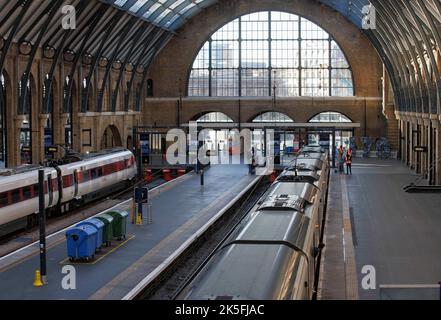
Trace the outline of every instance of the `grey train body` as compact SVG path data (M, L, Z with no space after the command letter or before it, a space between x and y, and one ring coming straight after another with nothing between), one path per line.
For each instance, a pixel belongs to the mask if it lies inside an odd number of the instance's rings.
M202 300L289 300L312 299L313 292L314 277L317 266L317 255L319 248L328 179L329 165L327 152L316 146L306 146L281 174L255 206L233 234L186 289L177 299Z

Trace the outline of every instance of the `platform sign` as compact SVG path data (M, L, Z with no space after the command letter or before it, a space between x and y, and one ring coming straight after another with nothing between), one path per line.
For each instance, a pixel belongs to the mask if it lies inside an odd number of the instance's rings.
M143 133L141 134L140 135L140 146L142 157L142 162L145 164L149 164L150 148L150 138L149 134Z
M422 153L427 153L428 151L428 147L422 146L415 146L414 149L415 152Z
M150 224L151 218L149 210L149 189L146 187L137 187L139 188L135 188L134 195L133 215L132 219L132 223L138 225L142 225L143 219L143 218L147 213L149 222Z
M47 153L49 153L53 154L58 152L58 147L56 146L48 146L47 149Z

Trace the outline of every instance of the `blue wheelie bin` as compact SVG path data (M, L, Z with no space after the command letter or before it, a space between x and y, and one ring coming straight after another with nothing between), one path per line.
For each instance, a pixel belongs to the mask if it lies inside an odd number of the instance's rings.
M89 261L94 259L94 255L96 250L96 244L97 242L96 237L98 232L96 228L92 226L88 225L82 225L70 229L66 231L67 245L68 256L71 261L76 260L84 260Z
M101 245L105 242L103 239L103 235L104 223L98 219L94 218L92 218L77 224L77 227L84 225L89 225L96 228L97 229L96 244L96 249L98 250L103 246Z

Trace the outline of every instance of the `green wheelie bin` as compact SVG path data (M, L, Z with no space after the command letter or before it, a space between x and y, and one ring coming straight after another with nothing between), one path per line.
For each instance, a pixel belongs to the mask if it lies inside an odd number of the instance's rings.
M109 212L106 213L109 215L113 217L113 226L112 224L113 232L113 237L118 238L118 240L121 240L122 238L126 239L127 229L127 223L128 217L129 215L127 211L119 210L113 210Z
M94 218L98 219L104 223L103 234L103 243L105 243L107 247L111 245L111 242L113 238L113 228L114 220L113 216L106 213L102 213Z

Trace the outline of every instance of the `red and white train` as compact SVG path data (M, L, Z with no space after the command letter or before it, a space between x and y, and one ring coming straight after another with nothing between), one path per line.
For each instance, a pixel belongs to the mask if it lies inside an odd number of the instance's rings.
M70 209L73 205L77 206L104 196L128 186L136 178L137 168L133 153L124 149L112 149L88 155L78 161L54 167L46 167L44 187L45 191L45 205L48 212L63 212ZM6 171L0 178L0 236L7 234L33 224L36 220L36 215L39 207L38 194L38 171L41 167L36 166Z

